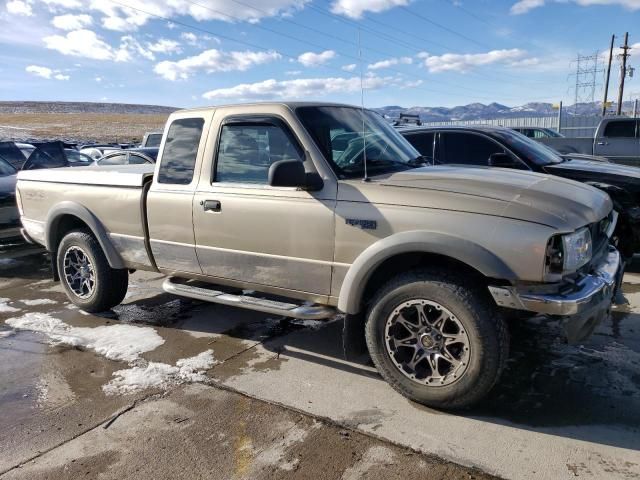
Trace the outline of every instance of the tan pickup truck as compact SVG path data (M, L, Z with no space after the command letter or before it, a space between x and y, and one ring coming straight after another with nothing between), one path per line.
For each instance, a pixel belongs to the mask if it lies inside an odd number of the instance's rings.
M308 103L269 103L185 110L171 114L165 129L156 166L88 167L19 173L17 195L25 236L53 253L54 272L75 304L88 311L105 310L123 301L130 271L139 269L166 273L165 290L178 295L297 318L327 319L342 311L347 327L360 325L372 358L383 377L403 395L427 405L451 408L467 406L482 398L497 381L508 355L507 311L549 314L564 321L570 341L582 340L608 312L621 268L618 252L608 244L617 217L605 192L561 178L513 170L424 166L425 159L376 113L344 105Z

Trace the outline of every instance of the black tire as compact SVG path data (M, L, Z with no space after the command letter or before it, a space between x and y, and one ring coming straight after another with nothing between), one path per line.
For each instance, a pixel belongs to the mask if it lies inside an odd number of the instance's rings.
M115 269L111 268L100 245L91 232L84 230L71 231L63 238L58 247L56 260L60 281L63 286L68 297L74 304L83 310L93 313L108 310L121 303L126 294L128 286L128 271L124 269ZM93 269L93 276L94 280L92 290L85 295L81 295L72 288L65 272L65 254L70 250L84 252Z
M500 312L484 289L471 285L444 269L435 268L413 271L399 275L380 288L370 304L365 327L366 340L371 357L379 372L392 387L407 398L430 407L449 409L457 409L469 407L484 397L497 382L508 358L508 332ZM454 315L456 324L467 338L468 348L462 374L448 376L452 383L441 385L426 385L426 377L421 380L409 378L394 361L388 343L387 321L400 307L418 299L439 305Z

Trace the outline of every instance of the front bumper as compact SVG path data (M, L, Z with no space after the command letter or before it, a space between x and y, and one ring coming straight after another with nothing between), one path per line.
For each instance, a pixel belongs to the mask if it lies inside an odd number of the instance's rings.
M552 292L537 293L534 288L526 290L516 287L490 286L489 290L497 304L502 307L524 310L542 314L565 317L565 328L570 342L580 341L590 334L595 326L608 315L615 291L619 285L621 276L623 272L621 257L618 251L614 247L609 247L609 251L590 273L579 278L574 284L563 286Z

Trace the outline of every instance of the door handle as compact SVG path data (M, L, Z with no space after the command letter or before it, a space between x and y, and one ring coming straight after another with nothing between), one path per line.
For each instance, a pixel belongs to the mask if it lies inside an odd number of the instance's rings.
M221 202L217 200L205 200L200 202L200 203L203 207L204 212L208 211L219 212L221 211Z
M597 142L597 145L603 146L608 145L608 142L600 141L601 142Z

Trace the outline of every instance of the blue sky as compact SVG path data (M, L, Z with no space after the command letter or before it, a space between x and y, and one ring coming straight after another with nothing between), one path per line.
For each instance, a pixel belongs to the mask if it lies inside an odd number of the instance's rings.
M363 70L366 106L450 106L493 101L513 106L532 101L572 102L572 62L578 53L606 52L612 33L619 36L616 44L621 44L623 32L629 31L632 46L631 66L640 55L640 0L209 0L1 0L0 15L0 100L104 101L168 105L180 107L256 100L289 99L324 100L360 103L360 71ZM628 81L627 93L640 97L638 74ZM610 98L617 95L618 65L615 59ZM358 35L363 52L358 55Z

